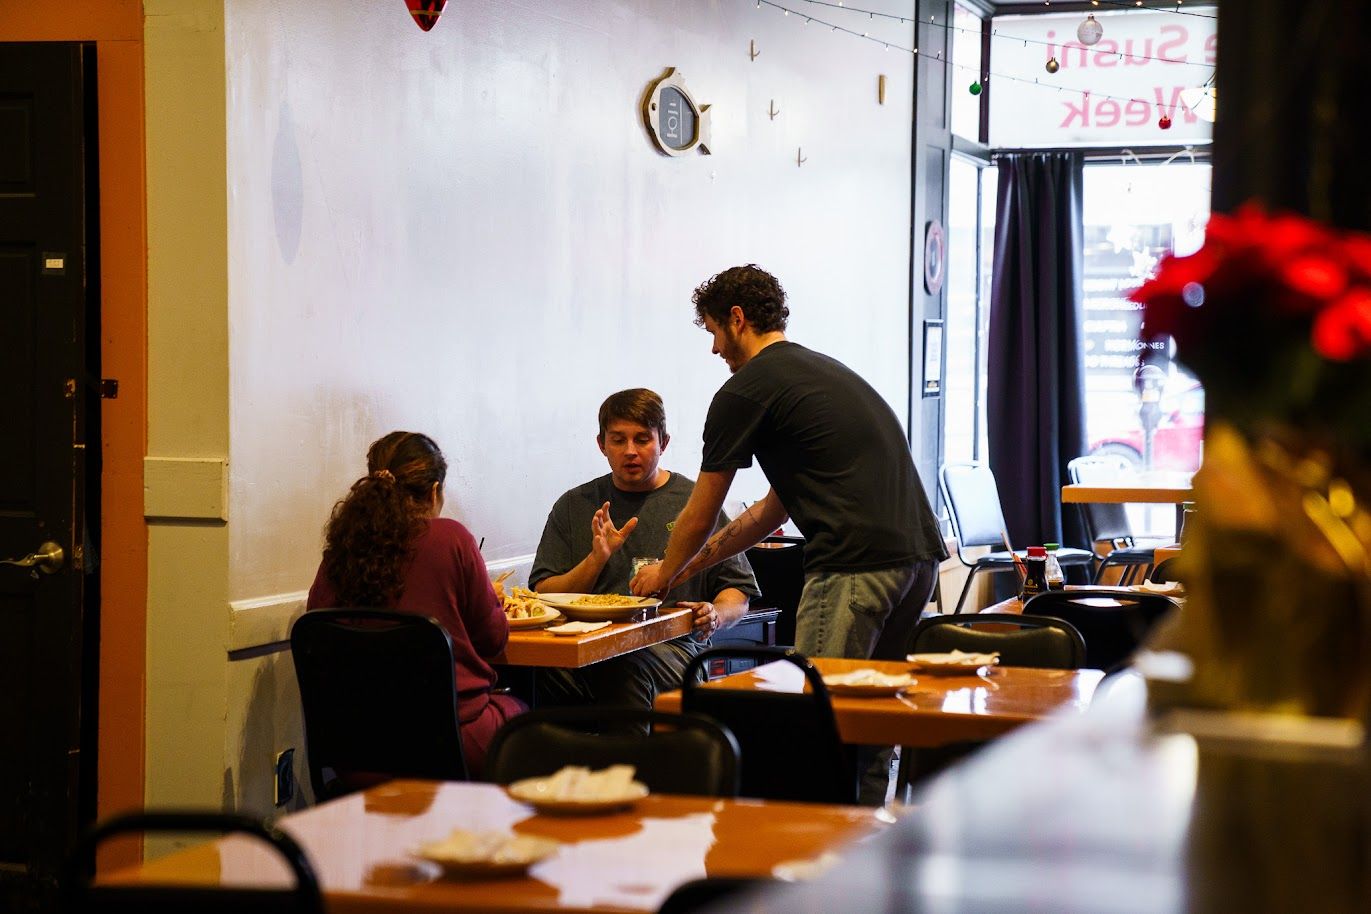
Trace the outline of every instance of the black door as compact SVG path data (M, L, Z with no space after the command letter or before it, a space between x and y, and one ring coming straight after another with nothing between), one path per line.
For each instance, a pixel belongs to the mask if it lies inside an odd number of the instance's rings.
M85 565L86 481L85 432L90 409L86 344L88 313L95 292L85 281L95 249L86 235L92 197L87 198L87 98L95 100L85 81L93 74L80 44L0 44L0 561L0 689L0 911L51 910L59 868L91 799L83 795L82 732L82 694L94 677L83 680Z

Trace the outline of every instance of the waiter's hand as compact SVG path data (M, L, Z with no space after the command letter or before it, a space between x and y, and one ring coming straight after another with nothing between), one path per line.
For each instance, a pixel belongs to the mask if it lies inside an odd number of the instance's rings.
M663 575L663 565L659 562L643 566L630 583L630 589L634 595L642 597L653 597L663 595L667 590L671 582Z
M689 608L694 610L693 623L693 634L700 640L707 639L721 627L722 621L713 604L708 602L689 602L683 601L676 604L680 608Z

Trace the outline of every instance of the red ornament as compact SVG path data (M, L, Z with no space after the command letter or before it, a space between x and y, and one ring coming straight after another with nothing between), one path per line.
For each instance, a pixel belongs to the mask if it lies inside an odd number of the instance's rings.
M405 0L406 5L415 22L423 31L428 31L433 28L442 12L447 0Z
M1170 129L1172 125L1172 118L1164 113L1158 121L1158 128L1165 130Z

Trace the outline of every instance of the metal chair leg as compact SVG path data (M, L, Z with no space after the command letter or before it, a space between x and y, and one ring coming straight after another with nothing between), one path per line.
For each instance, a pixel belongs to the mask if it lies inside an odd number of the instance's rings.
M979 566L970 566L968 575L960 596L952 614L960 614L968 594L977 572L981 570Z

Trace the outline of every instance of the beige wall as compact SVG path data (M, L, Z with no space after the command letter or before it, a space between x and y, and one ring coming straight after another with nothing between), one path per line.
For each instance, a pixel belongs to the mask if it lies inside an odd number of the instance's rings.
M281 640L316 567L327 509L360 472L366 443L394 427L434 434L451 459L448 511L485 539L488 560L516 562L534 550L548 506L562 490L604 470L593 443L595 407L610 390L648 385L665 395L674 436L667 465L694 474L705 407L727 371L690 320L690 290L720 268L755 260L782 278L793 310L791 336L857 367L903 416L907 413L911 58L747 4L643 0L452 4L432 33L417 30L398 3L301 4L282 0L206 0L208 33L183 17L159 18L161 3L148 2L150 243L182 261L173 283L153 245L153 454L227 459L226 527L209 519L162 523L154 533L150 605L149 794L219 797L245 807L267 809L274 753L301 740L287 654L254 650ZM648 143L637 108L645 85L668 65L681 69L698 100L713 106L713 156L661 157ZM765 485L754 471L735 484L734 498L758 498ZM196 763L182 774L161 744L174 731L176 750ZM175 79L194 88L190 114L176 109ZM154 177L185 175L175 197L165 185L153 206ZM887 104L876 104L877 76L888 75ZM189 730L169 728L174 711L189 713ZM904 44L910 27L876 25ZM895 12L908 4L871 0ZM179 295L176 323L165 312Z
M228 531L216 506L222 492L220 466L229 448L227 286L222 3L218 0L144 0L148 270L148 454L144 508L149 517L145 797L149 806L218 806L224 799L224 722L228 702L225 651L228 629ZM208 475L193 470L209 466Z

